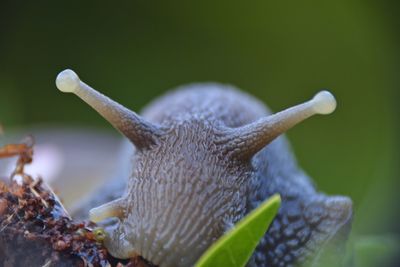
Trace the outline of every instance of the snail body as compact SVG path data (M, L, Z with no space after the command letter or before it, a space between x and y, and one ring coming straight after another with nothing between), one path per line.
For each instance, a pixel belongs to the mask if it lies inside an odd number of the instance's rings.
M329 197L317 192L307 176L298 167L282 134L296 124L315 114L329 114L337 107L334 97L327 91L320 92L312 100L277 113L273 114L258 100L230 86L215 84L197 84L179 88L154 101L144 111L141 116L116 103L83 83L73 71L65 70L57 76L56 85L62 91L75 93L95 109L132 142L135 148L132 160L132 173L128 180L126 189L121 197L91 210L90 219L97 222L113 217L118 218L118 222L107 227L106 247L114 257L127 258L138 255L161 267L178 266L192 266L207 248L249 212L274 193L279 193L282 198L282 206L278 215L258 247L249 264L255 266L295 266L308 260L310 256L320 252L320 247L348 228L351 217L351 200L346 197Z

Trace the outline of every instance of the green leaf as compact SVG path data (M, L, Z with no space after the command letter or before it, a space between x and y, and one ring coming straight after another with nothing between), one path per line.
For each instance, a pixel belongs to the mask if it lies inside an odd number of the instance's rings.
M253 253L260 240L264 235L273 219L278 211L281 202L280 195L274 195L264 202L235 225L235 227L225 234L218 240L204 253L195 266L198 267L204 267L227 266L238 267L245 266Z

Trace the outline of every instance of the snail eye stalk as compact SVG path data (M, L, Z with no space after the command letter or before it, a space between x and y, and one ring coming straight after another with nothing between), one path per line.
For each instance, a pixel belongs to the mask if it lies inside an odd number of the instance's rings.
M163 132L159 126L147 121L137 114L98 92L80 80L80 79L76 73L70 69L66 69L58 74L56 81L56 86L60 91L68 93L73 93L79 97L94 109L132 142L139 149L147 147L154 143Z
M311 100L266 117L264 117L250 124L237 128L229 129L227 134L224 138L224 145L223 149L228 152L233 151L234 156L242 158L250 158L259 151L271 142L277 137L304 120L316 114L331 114L335 109L337 104L333 95L327 91L321 91L314 96Z

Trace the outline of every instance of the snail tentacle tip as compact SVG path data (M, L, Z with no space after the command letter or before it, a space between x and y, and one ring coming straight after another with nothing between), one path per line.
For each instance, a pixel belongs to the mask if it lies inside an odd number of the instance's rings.
M96 223L104 220L108 218L115 217L120 218L123 214L123 201L121 198L104 204L98 207L92 208L89 212L89 218L91 221Z
M97 223L109 217L109 216L108 212L104 211L105 210L100 207L96 207L98 208L92 208L89 212L89 217L90 221Z
M336 100L332 93L326 90L323 90L316 94L311 101L313 105L313 108L317 114L329 114L333 112L336 108L337 104Z
M75 72L70 69L66 69L59 73L56 79L56 85L59 90L63 92L70 93L72 93L76 91L79 86L80 80L78 76Z

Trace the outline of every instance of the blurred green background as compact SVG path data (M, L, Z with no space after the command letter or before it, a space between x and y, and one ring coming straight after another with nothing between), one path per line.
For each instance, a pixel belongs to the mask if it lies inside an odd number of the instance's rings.
M397 6L396 1L352 1L346 0L324 1L221 1L44 1L23 3L19 1L0 2L0 121L7 128L37 124L79 125L103 127L112 130L105 121L78 98L62 94L55 88L54 81L58 72L66 68L72 68L90 85L134 110L139 110L148 102L168 89L187 83L203 81L214 81L233 84L263 100L272 110L277 111L307 99L322 88L329 88L338 98L338 109L332 116L316 117L292 129L288 135L301 165L315 180L319 188L327 193L349 195L354 200L355 212L354 232L358 234L384 234L395 232L398 219L398 162L398 117L397 102L399 98L399 44Z

